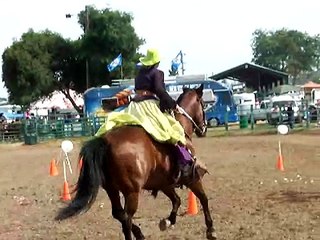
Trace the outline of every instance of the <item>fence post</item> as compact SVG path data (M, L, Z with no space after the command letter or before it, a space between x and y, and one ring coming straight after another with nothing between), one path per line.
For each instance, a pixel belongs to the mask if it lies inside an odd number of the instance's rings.
M228 120L229 106L226 106L226 111L224 116L225 120L224 118L225 122L225 129L227 132L229 128L228 127Z
M317 105L316 109L317 115L317 121L316 119L317 123L317 127L319 127L320 125L320 109Z
M310 120L309 111L308 106L309 108L308 104L308 100L306 100L306 127L309 128L310 126Z
M24 139L25 144L29 145L33 145L38 143L38 133L37 124L37 120L31 119L29 119L25 121L26 126L25 130Z
M251 105L250 108L250 116L251 130L254 130L254 120L253 109L253 105Z
M80 117L81 125L81 136L86 136L86 127L87 123L86 125L87 121L87 118L83 117L82 120Z
M92 120L93 120L92 125L93 128L92 129L93 133L92 131L92 135L95 135L96 131L96 117L94 116L93 115Z

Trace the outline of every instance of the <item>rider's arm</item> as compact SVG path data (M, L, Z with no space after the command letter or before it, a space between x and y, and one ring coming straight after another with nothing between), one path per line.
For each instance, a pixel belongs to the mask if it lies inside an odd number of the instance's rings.
M176 103L174 99L168 94L165 88L164 79L164 73L161 71L159 70L155 72L154 79L154 92L160 100L160 107L161 111L164 111L174 109L176 108Z

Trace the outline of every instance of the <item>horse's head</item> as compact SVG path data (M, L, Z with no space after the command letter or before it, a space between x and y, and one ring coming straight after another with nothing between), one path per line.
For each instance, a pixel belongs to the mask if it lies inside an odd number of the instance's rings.
M188 135L190 138L194 130L198 137L201 137L205 135L207 127L206 122L204 110L204 103L202 98L203 94L203 84L201 84L200 87L192 89L188 88L184 88L182 93L177 100L177 104L184 109L187 114L180 114L184 117L177 117L178 120L183 126L187 135Z

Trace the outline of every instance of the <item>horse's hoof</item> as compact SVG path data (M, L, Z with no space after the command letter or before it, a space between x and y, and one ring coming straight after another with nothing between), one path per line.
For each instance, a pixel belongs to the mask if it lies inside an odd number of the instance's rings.
M143 240L147 239L143 236L139 237L141 238L136 238L136 240Z
M217 236L216 232L207 232L207 239L212 240L217 240Z
M171 222L167 219L164 219L160 220L159 224L159 228L161 231L165 231L166 230L171 226Z

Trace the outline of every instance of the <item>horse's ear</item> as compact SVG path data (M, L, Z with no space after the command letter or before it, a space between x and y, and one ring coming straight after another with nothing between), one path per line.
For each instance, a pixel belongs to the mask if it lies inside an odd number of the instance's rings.
M202 83L196 90L197 95L201 98L203 95L203 90L204 86Z
M190 89L186 87L183 87L183 93L184 93Z

